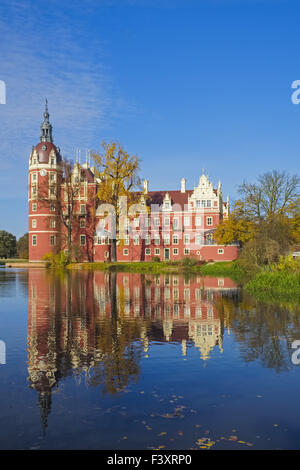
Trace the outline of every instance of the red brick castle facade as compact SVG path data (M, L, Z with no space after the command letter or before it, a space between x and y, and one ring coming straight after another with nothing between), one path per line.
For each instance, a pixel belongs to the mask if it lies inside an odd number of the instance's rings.
M124 231L117 247L117 261L150 261L155 257L164 260L177 260L191 256L201 260L213 260L224 261L236 259L238 255L238 245L215 245L213 238L213 234L220 221L229 215L229 200L223 201L221 182L216 189L203 172L194 190L186 190L186 181L182 177L180 190L162 191L148 191L148 180L144 180L144 192L136 193L139 203L135 212L132 206L128 211L128 215L123 219ZM29 258L31 262L41 261L44 254L66 250L66 228L62 221L62 211L67 211L66 194L66 182L63 177L63 165L59 147L54 146L47 104L46 103L40 141L32 150L29 161ZM107 261L111 259L110 239L111 235L109 220L103 217L103 209L96 197L100 182L95 173L94 167L86 160L85 164L75 163L72 177L74 182L80 185L75 199L74 212L75 216L72 228L72 245L77 247L82 261Z

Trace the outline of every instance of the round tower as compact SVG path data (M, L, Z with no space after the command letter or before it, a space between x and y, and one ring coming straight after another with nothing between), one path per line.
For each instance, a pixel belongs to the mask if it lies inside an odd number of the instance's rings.
M60 154L60 149L53 144L52 127L49 120L48 104L46 99L44 115L44 119L41 125L41 130L40 141L32 150L29 160L29 192L28 196L29 204L29 261L35 262L41 261L44 254L51 252L55 253L60 250L60 229L59 202L61 187L61 179L62 175L61 166L62 158Z

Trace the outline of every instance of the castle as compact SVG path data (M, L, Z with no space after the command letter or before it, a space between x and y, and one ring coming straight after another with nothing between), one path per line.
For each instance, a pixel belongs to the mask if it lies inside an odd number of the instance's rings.
M51 252L56 253L67 248L67 236L71 238L71 247L76 247L78 259L82 261L109 261L111 257L111 233L108 219L104 217L96 195L101 182L88 159L82 164L76 160L70 180L78 189L72 196L72 231L68 231L68 214L70 210L70 183L66 181L63 169L63 160L59 148L53 143L52 126L49 120L47 100L41 130L40 142L32 150L29 160L29 261L40 262L45 254ZM200 260L228 261L236 259L238 255L238 245L218 245L214 243L213 234L219 223L229 215L229 199L223 201L221 181L215 189L203 171L198 184L193 190L186 189L186 180L182 178L179 190L149 191L149 182L144 180L143 192L137 193L139 209L136 214L131 210L125 221L121 239L120 234L116 233L117 243L117 261L150 261L154 258L162 260L178 260L191 256ZM141 206L146 208L144 212L140 210Z

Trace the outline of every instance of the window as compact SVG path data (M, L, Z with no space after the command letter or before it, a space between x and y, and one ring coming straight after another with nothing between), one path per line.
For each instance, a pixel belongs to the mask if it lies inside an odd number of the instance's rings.
M218 279L218 285L219 287L223 287L224 285L224 279Z
M212 217L207 217L207 226L211 226L212 224Z
M207 207L211 207L211 200L207 200Z
M189 244L190 240L190 236L186 234L184 236L184 244Z
M201 300L202 299L201 290L202 289L196 288L195 291L195 297L197 301Z
M36 190L36 186L33 186L32 189L32 196L36 196L37 192Z
M196 217L195 220L195 225L197 226L201 226L201 217Z
M35 182L37 181L37 174L35 173L33 174L32 175L32 181Z
M101 237L97 237L97 244L100 245L101 245Z
M173 315L176 317L180 316L179 315L179 306L178 304L174 304L173 309Z
M53 203L50 208L51 211L54 212L55 212L55 206Z
M187 248L185 248L184 251L184 255L189 255L190 254L190 250Z
M53 246L55 245L55 237L56 236L52 235L50 237L50 245Z
M164 208L167 209L171 208L170 207L170 206L169 202L165 202L164 204Z
M170 218L168 217L166 218L164 218L164 226L170 226Z
M178 235L173 235L173 244L177 245L179 240L178 237Z
M218 254L224 254L224 249L218 249Z
M156 245L160 245L160 238L159 234L156 234L154 240L154 244Z
M36 246L37 244L37 235L32 235L32 246Z
M151 255L151 249L150 248L146 248L145 251L145 255Z
M139 245L139 235L135 235L134 238L134 244L135 246Z
M173 229L178 229L179 227L179 221L178 217L174 217L173 222Z
M32 205L32 211L37 211L37 205L38 204L34 203Z
M198 245L201 245L202 243L202 236L200 235L196 235L195 239L195 243Z
M37 223L36 219L32 219L32 228L36 228L37 224Z
M55 174L54 173L50 173L50 181L55 181Z
M159 248L155 248L154 252L155 250L155 255L160 255L160 249Z
M190 224L190 218L188 217L184 217L184 226L189 226Z
M206 202L207 201L203 200L201 202L201 207L204 208L206 207Z
M86 223L85 219L80 219L80 228L85 228L86 227Z
M134 225L135 229L137 227L139 227L139 217L135 218L134 219Z
M124 244L128 246L129 244L129 238L127 235L124 240Z
M168 244L166 245L170 244L170 235L169 234L165 234L164 237L164 244Z
M200 208L201 206L201 201L200 200L196 200L196 208Z
M86 242L86 236L84 235L80 235L80 244L81 246L85 246Z
M55 165L55 158L52 157L51 160L51 165Z
M145 237L145 244L148 245L151 243L151 239L149 234L148 233Z
M127 256L128 255L128 251L130 250L127 249L123 249L123 255Z
M160 219L159 218L155 218L154 221L154 225L157 227L161 226L160 225Z
M56 226L56 221L53 219L51 219L50 222L50 228L55 228Z
M212 234L207 234L206 237L206 244L211 245L212 243Z
M173 255L178 255L179 251L178 248L173 248Z
M81 214L85 214L86 209L85 204L81 204L80 207L80 212Z

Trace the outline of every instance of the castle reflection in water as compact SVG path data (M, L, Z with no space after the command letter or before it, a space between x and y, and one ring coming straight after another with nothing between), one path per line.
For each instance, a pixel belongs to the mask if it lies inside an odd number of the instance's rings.
M54 274L36 268L28 271L28 370L30 387L37 391L43 427L47 427L47 417L51 409L51 392L58 385L61 378L72 375L79 382L83 374L89 386L101 386L103 393L117 393L126 387L130 382L138 380L140 369L140 358L145 357L151 359L151 343L173 342L180 345L180 354L187 356L190 347L199 349L199 360L207 361L213 349L218 348L222 351L223 334L226 327L226 316L222 315L217 301L225 297L237 297L239 292L235 283L228 278L196 277L190 279L177 275L159 275L155 276L124 273L109 273L85 271L72 273L66 275Z

